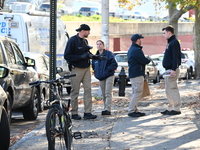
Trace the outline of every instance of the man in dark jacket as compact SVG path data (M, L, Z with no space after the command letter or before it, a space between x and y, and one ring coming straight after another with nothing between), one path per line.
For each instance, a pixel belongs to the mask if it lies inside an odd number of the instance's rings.
M82 118L78 114L78 97L81 83L83 84L84 92L84 119L94 119L98 116L91 114L92 106L91 85L91 79L90 64L90 60L88 50L89 52L88 41L84 38L87 38L90 33L90 28L87 24L83 24L75 31L79 32L78 34L71 37L68 42L65 49L64 57L67 61L69 64L71 71L72 74L76 74L76 76L71 78L71 81L72 89L70 94L71 98L72 109L71 111L72 115L72 119L79 120Z
M131 100L129 105L128 116L133 117L140 117L145 115L145 113L143 113L139 112L138 108L138 102L142 97L144 83L145 69L145 65L151 62L150 61L150 60L144 56L144 52L143 54L141 43L142 45L142 40L140 39L145 38L141 35L139 34L135 34L131 37L132 43L132 44L129 50L128 51L128 65L129 69L128 70L129 74L129 78L132 85L132 95Z
M165 89L167 98L169 102L168 110L161 112L161 114L166 115L176 115L181 114L180 108L181 106L181 102L180 95L177 84L177 80L179 76L179 67L181 64L181 50L180 45L174 34L174 28L170 25L162 29L163 33L163 36L167 39L168 43L164 54L163 62L163 66L170 75L170 76L165 78Z

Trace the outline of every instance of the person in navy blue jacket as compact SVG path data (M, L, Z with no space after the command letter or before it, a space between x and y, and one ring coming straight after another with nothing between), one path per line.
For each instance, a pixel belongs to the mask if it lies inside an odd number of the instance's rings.
M142 45L142 40L140 39L145 38L140 34L135 34L131 37L132 43L132 44L128 51L127 55L128 57L128 64L129 70L128 68L129 77L132 87L132 95L131 100L129 106L128 112L128 116L133 117L140 117L145 115L145 113L143 113L139 112L138 108L138 101L142 98L144 83L145 69L145 65L149 63L150 63L150 59L145 57L144 52L143 54L141 43Z
M88 51L89 51L88 42L86 38L87 38L90 33L90 27L86 24L81 24L79 28L75 30L78 32L78 33L70 38L68 42L67 43L65 50L64 55L65 60L69 63L69 67L71 71L72 74L76 74L76 76L71 78L71 83L72 89L70 94L71 98L71 103L72 107L71 112L72 116L71 118L76 120L80 120L81 118L82 117L78 115L78 99L80 87L81 82L83 84L84 92L84 114L83 118L86 119L94 119L98 117L96 115L91 114L92 109L92 105L91 84L91 78L90 63L90 59Z
M179 67L181 64L181 49L179 41L177 40L175 35L174 34L174 30L173 26L169 25L168 26L162 29L163 33L163 35L166 39L168 43L167 44L166 49L164 54L163 63L163 67L167 70L165 71L170 73L170 77L165 78L165 89L167 98L169 102L168 110L161 112L161 114L166 115L177 115L181 114L180 108L182 104L179 91L177 84L177 79L179 78L179 74L180 72Z
M102 95L104 103L104 111L102 111L102 115L111 115L112 94L113 85L114 81L114 74L115 70L118 66L113 54L109 50L105 50L104 47L104 42L101 40L96 41L97 49L98 49L96 55L101 55L105 57L107 59L99 60L92 60L92 67L94 71L94 76L100 81L100 85L102 93Z

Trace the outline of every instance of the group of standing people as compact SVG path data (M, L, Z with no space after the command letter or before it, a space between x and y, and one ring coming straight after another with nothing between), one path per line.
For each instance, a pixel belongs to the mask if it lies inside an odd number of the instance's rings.
M78 32L78 33L70 38L66 46L64 56L65 60L68 62L71 73L77 75L71 79L71 83L72 89L70 94L71 98L71 118L79 121L82 117L78 113L78 99L80 87L81 82L83 84L84 92L84 119L93 119L97 118L97 115L92 114L92 107L91 84L91 73L90 64L92 61L92 68L94 71L94 76L99 80L100 86L102 92L102 96L104 103L104 109L101 113L101 115L111 115L112 93L114 78L114 74L115 70L118 66L113 54L108 50L105 49L104 41L100 40L96 41L97 50L96 54L92 55L89 51L90 47L86 38L87 38L90 33L90 27L86 24L81 24L79 28L75 30ZM168 40L168 43L165 52L163 62L163 66L166 70L170 72L170 77L165 79L165 86L167 98L169 102L169 109L160 113L166 115L174 115L181 114L180 107L181 107L181 103L179 91L177 85L177 81L179 74L179 68L178 68L181 63L181 52L180 45L174 34L174 29L172 26L168 26L162 29L164 37ZM134 34L131 38L132 43L129 50L127 54L128 58L129 73L129 77L132 87L132 95L129 106L128 112L128 116L133 117L138 117L145 116L145 113L140 112L138 109L138 102L142 97L144 81L145 71L145 65L150 63L151 59L145 56L142 50L142 42L143 36L139 34Z

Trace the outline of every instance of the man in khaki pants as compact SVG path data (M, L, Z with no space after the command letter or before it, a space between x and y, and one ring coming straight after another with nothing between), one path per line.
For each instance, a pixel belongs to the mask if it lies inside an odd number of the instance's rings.
M145 69L145 65L149 63L150 63L150 58L146 58L143 52L142 47L142 40L144 37L140 34L133 34L131 38L132 43L128 51L128 55L127 53L128 59L128 64L129 70L128 68L129 77L132 87L132 96L129 104L128 115L130 117L140 117L145 116L145 113L139 112L138 107L138 103L141 98L142 98L144 83Z
M180 108L181 106L181 101L179 92L177 84L177 80L179 77L179 67L181 64L181 50L180 45L174 34L174 30L173 26L168 25L168 26L162 29L163 33L163 36L167 39L168 43L164 54L163 62L163 66L169 74L169 76L167 77L165 77L165 89L167 98L169 102L168 110L161 112L161 114L166 115L176 115L181 114Z
M90 63L89 52L88 54L89 48L88 43L86 39L90 33L90 28L87 24L83 24L77 29L75 30L79 33L70 38L66 46L65 50L64 57L67 61L72 74L76 74L76 76L71 78L71 82L72 90L70 95L71 97L72 110L71 111L72 116L71 118L76 120L80 120L81 118L82 117L78 115L78 99L80 87L81 82L83 84L84 92L84 114L83 118L86 119L94 119L98 116L91 114L92 106L91 85L91 80Z

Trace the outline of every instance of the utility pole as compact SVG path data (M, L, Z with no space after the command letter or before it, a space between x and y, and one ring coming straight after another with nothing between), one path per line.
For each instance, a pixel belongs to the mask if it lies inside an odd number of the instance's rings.
M109 49L109 0L102 0L102 10L101 8L102 12L102 40L104 41L105 45L105 49Z
M51 0L50 5L51 6L50 9L50 45L49 49L50 53L50 65L49 63L50 69L50 80L55 80L56 78L56 32L57 28L56 30L57 24L57 0ZM50 101L52 100L54 96L52 91L51 90L49 91L50 93ZM50 89L52 89L53 87L54 86L50 85Z

